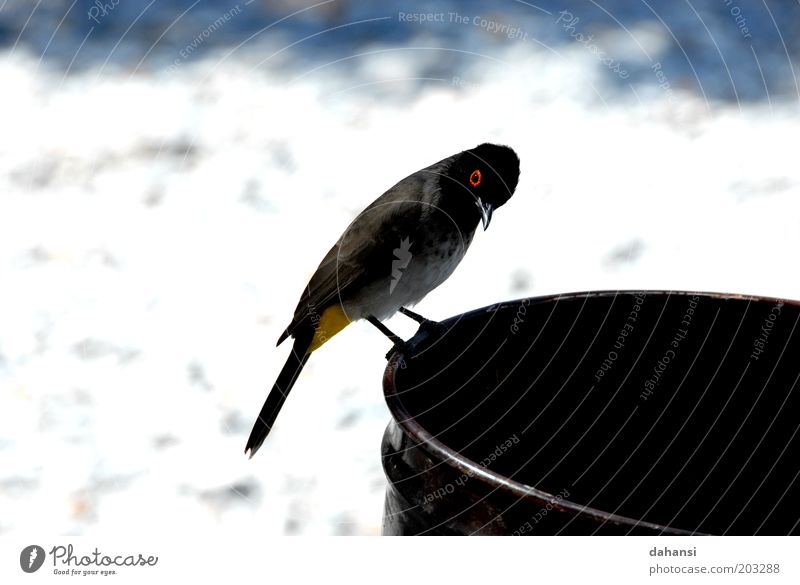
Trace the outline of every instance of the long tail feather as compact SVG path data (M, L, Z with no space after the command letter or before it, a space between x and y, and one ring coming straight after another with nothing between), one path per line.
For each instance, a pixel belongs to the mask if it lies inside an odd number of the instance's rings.
M311 343L311 336L304 336L296 338L291 352L287 360L269 394L253 427L244 452L252 458L265 440L271 429L287 397L310 355L308 350Z

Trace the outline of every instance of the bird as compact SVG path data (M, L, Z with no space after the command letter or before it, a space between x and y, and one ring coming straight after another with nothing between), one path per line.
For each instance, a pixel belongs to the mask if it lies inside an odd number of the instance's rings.
M445 158L402 179L357 215L320 263L303 292L290 323L279 337L277 346L291 336L294 340L291 351L256 420L246 445L245 454L252 458L266 439L289 393L312 353L351 323L363 319L374 325L397 346L403 347L404 342L381 322L399 311L423 325L437 324L408 309L446 280L464 257L479 224L488 229L494 211L508 201L516 189L520 172L520 159L512 148L498 144L485 143Z

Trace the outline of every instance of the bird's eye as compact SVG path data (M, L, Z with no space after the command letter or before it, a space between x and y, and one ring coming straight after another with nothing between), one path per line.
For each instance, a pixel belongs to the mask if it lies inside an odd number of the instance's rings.
M469 179L470 183L473 187L477 187L481 183L482 177L480 170L475 169L471 174Z

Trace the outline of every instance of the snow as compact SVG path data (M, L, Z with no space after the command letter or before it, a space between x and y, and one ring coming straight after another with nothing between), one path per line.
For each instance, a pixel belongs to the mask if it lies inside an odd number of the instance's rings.
M739 56L753 57L722 9L714 23L743 101L718 85L724 68L706 61L714 48L704 39L694 49L702 87L692 84L691 68L676 66L673 39L653 17L631 26L636 42L613 23L598 29L587 15L580 27L597 33L595 42L640 71L623 84L582 45L568 42L546 14L523 23L528 41L507 41L482 29L415 26L411 38L365 37L325 56L326 47L284 46L331 25L309 20L304 34L281 28L234 52L247 35L221 29L205 50L169 73L158 58L137 68L138 59L105 61L117 38L89 43L73 71L46 59L37 43L2 47L0 127L0 508L0 534L39 530L54 534L242 531L270 534L379 534L385 485L378 448L389 417L380 384L388 343L369 324L357 323L314 354L265 445L250 462L242 453L250 427L289 349L273 347L317 263L356 213L393 183L421 167L487 140L510 144L521 155L522 171L516 194L476 239L456 274L416 308L436 320L512 297L596 289L654 288L719 291L800 298L793 251L800 250L800 174L795 141L800 134L796 88L786 73L786 55L758 44L771 93L766 95L760 71L737 65ZM179 34L175 47L183 46L225 11L221 8ZM663 60L673 94L659 87L649 59ZM409 319L397 316L386 324L405 336L415 331ZM343 21L392 14L391 3L378 14L347 12ZM76 47L57 36L67 63ZM521 6L505 15L513 23Z

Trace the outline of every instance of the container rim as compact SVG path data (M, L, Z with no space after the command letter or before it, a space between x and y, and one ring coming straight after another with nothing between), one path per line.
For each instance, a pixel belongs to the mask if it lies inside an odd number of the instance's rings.
M414 442L441 464L447 464L456 471L479 479L492 488L492 492L503 490L517 497L518 501L527 500L574 513L578 516L588 517L608 523L635 528L640 527L673 535L700 535L704 533L677 528L604 511L560 498L529 485L492 472L481 466L476 462L451 448L435 437L414 418L405 407L394 383L399 364L404 357L403 351L396 351L390 356L383 378L384 397L394 421ZM563 293L523 298L497 303L463 313L443 320L443 324L450 325L460 320L518 305L525 300L530 304L541 304L554 301L641 294L650 295L682 296L695 295L725 300L771 301L800 305L800 301L755 295L696 291L631 289L633 290L606 290Z

